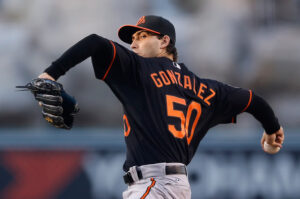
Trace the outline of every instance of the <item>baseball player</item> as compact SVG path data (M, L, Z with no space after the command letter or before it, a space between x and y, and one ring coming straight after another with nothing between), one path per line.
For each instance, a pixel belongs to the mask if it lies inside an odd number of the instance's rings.
M130 44L132 51L115 42L94 34L86 37L67 50L62 56L51 64L38 78L55 81L70 69L91 56L92 63L96 78L103 80L110 88L123 105L124 111L123 119L124 125L124 133L126 145L126 160L123 166L125 172L124 179L129 188L123 192L123 198L130 199L143 198L176 198L180 199L191 198L191 190L188 180L186 167L192 159L200 142L210 128L222 123L235 123L237 115L243 112L247 112L253 115L262 125L265 130L261 140L262 148L265 141L270 145L276 147L282 147L284 139L284 133L273 111L266 101L257 95L253 91L235 87L213 80L200 78L192 72L182 63L177 63L176 38L175 29L172 23L162 17L150 15L141 17L135 25L126 25L121 27L118 32L119 38L126 43ZM52 111L46 118L48 122L53 123L52 117L57 117L56 112ZM43 107L47 104L47 100L42 100Z

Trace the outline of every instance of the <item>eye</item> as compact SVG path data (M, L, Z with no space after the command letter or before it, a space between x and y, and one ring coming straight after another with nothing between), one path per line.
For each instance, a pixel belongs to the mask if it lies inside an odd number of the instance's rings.
M144 39L145 38L147 37L147 34L144 33L143 35L142 33L140 37Z

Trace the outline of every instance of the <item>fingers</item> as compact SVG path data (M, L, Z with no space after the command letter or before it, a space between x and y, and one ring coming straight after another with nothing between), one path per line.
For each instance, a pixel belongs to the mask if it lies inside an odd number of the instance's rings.
M284 141L284 132L282 127L280 127L280 129L275 133L276 135L275 143L278 145L280 145L281 148Z
M275 147L279 147L282 148L282 144L275 142L272 144L271 145Z
M276 132L277 138L280 138L278 139L282 140L283 143L285 136L284 135L284 131L282 127L280 127L279 131Z
M270 145L275 147L279 147L282 148L282 146L283 142L277 139L272 142L265 141Z
M281 137L277 137L275 141L276 142L282 144L283 144L284 140L285 139Z
M272 146L277 147L283 148L282 147L282 143L278 141L274 140L273 142L266 142Z
M38 78L49 79L53 81L55 81L55 79L47 73L43 73L39 75Z
M276 135L274 134L269 134L271 135L264 133L265 139L266 142L271 145L275 142L276 138Z
M277 133L271 134L267 134L264 132L262 137L261 140L261 146L264 151L265 151L264 148L264 142L268 143L270 145L275 147L279 147L282 148L282 146L284 138L281 133L278 136Z

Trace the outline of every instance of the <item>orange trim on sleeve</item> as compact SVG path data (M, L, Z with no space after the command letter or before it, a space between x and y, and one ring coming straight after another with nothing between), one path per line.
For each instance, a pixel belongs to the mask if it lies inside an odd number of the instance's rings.
M152 183L150 184L152 185L148 186L146 191L140 199L145 199L149 193L152 187L154 187L155 183L156 185L156 180L155 182L154 178L151 178Z
M105 79L111 68L116 56L116 48L113 42L111 41L110 41L113 47L113 51L114 51L112 60L105 74L102 79L102 80L106 80Z
M252 99L252 92L253 91L249 90L250 96L249 95L249 100L247 105L243 110L242 112L246 111L249 106L250 106Z

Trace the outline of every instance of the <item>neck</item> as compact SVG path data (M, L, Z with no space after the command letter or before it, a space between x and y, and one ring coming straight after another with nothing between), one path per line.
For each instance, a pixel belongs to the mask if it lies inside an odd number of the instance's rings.
M172 54L169 54L165 52L164 52L160 54L156 57L165 57L171 60L172 62L174 59L174 58Z

